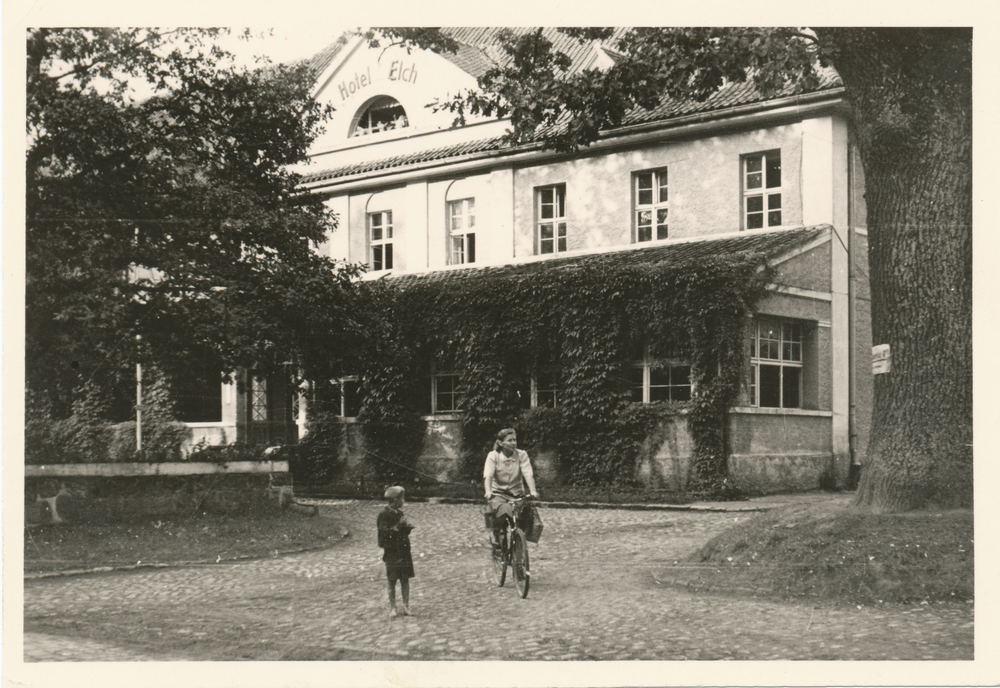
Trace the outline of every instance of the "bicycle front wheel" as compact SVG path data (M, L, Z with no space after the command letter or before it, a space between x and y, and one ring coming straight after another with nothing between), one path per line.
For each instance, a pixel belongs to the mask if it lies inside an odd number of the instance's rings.
M496 585L500 587L504 585L506 577L506 558L502 541L500 542L493 542L491 536L491 571L492 577Z
M512 566L515 585L521 598L526 598L528 593L530 581L530 575L528 551L527 544L523 533L520 529L516 529L513 533L511 542L512 554Z

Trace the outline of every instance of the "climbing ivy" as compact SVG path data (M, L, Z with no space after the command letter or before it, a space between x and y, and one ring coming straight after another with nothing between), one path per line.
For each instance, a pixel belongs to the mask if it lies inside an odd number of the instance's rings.
M371 288L380 290L380 321L386 325L369 359L361 421L371 438L391 427L397 461L410 464L418 455L419 395L413 383L433 370L460 370L463 396L463 469L469 478L476 477L498 428L518 426L522 445L556 449L568 478L579 484L621 484L632 481L641 446L669 415L686 411L694 441L696 489L718 491L725 488L727 451L725 431L727 410L737 401L745 364L745 329L758 301L763 297L771 276L760 253L745 253L665 262L626 262L602 255L536 267L514 266L457 274L450 279L381 281ZM683 404L631 404L626 370L646 345L654 358L680 353L691 363L693 399ZM527 409L517 390L526 388L530 370L549 367L562 371L558 409Z
M410 480L422 446L423 426L420 420L418 397L418 377L416 349L408 344L399 327L407 323L405 303L398 299L396 291L381 281L370 286L361 297L369 300L370 319L368 343L362 359L361 390L362 404L358 416L362 433L365 473L376 481L387 484Z

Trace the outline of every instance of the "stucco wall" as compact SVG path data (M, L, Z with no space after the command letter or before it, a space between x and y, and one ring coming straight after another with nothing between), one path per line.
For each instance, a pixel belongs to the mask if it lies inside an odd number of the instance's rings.
M589 250L633 244L633 173L666 167L669 175L669 238L677 239L728 233L742 229L741 156L780 148L782 157L782 221L785 226L801 225L804 220L803 191L818 166L803 159L808 150L825 160L832 153L824 148L821 155L803 144L813 120L808 121L733 132L705 138L648 143L640 148L626 148L538 164L497 168L489 172L459 173L412 181L379 191L332 197L326 203L340 214L339 230L321 250L333 257L368 262L366 214L374 210L392 209L395 227L394 247L396 272L446 268L448 261L446 197L459 196L476 198L477 264L493 264L535 255L535 188L565 183L569 250ZM829 265L822 266L825 248L795 263L799 274L789 278L806 288L819 288L829 274ZM830 215L813 209L811 218L831 222ZM455 194L448 193L455 184L466 188Z
M831 456L827 454L804 455L748 456L735 455L729 458L729 474L733 487L748 494L767 494L814 490L826 486L826 477L831 465Z
M750 493L768 493L819 488L832 466L831 441L831 413L818 412L760 409L741 409L730 416L730 440L729 475L735 487Z
M831 285L831 245L828 240L823 243L803 252L783 262L776 266L774 280L775 284L829 293Z
M461 419L455 416L442 416L440 417L425 417L425 432L421 452L416 464L413 477L432 481L447 482L459 479L461 470L460 459L460 451L462 440ZM342 444L342 457L347 476L360 469L365 457L362 438L362 425L348 420L345 424L344 446Z
M632 172L668 167L669 180L669 238L682 238L732 232L741 229L741 155L781 148L782 157L782 220L784 225L796 225L802 222L801 187L801 124L790 124L749 131L732 133L702 139L650 144L640 149L620 151L516 169L514 182L516 257L532 256L535 212L534 189L539 186L565 184L569 250L588 249L629 244L632 240Z
M782 413L735 412L730 419L730 439L732 451L728 466L729 476L735 488L756 494L818 489L831 465L829 414L794 415ZM678 416L664 423L654 445L645 448L638 464L636 477L646 488L678 491L685 491L691 485L693 444L685 416Z
M656 439L648 441L641 454L637 465L636 478L643 485L649 488L683 492L689 487L691 478L691 459L693 452L693 443L690 435L686 416L676 416L665 421L654 435Z
M462 440L462 424L459 417L429 418L426 422L426 429L423 448L416 467L421 475L443 482L457 479L460 468L460 451Z
M337 110L323 133L312 145L313 154L364 143L410 137L417 133L445 129L451 125L454 115L446 111L436 112L425 105L447 92L475 86L474 78L446 60L431 52L407 50L399 46L383 46L378 49L364 49L344 54L347 59L342 64L338 61L321 77L316 98L321 103L333 105ZM385 95L395 98L405 109L410 125L406 128L355 138L348 138L353 120L371 99ZM342 153L341 158L349 157Z

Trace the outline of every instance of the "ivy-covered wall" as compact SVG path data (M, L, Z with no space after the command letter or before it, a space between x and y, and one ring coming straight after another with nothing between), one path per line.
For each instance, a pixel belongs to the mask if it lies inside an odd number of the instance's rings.
M746 329L757 303L764 297L771 275L761 254L738 251L731 255L693 254L673 260L622 258L604 253L540 267L474 270L451 278L366 282L386 329L375 340L361 376L363 403L358 418L360 451L374 473L404 477L415 469L435 434L420 417L418 400L432 370L460 370L463 396L460 455L454 463L456 480L475 480L497 429L508 426L519 428L519 443L534 455L557 456L560 479L575 484L618 485L639 481L641 457L664 431L683 410L691 439L690 489L724 490L727 474L726 415L737 399L744 378ZM633 404L626 371L647 345L652 358L681 354L691 365L694 394L690 401ZM558 408L523 409L515 392L534 368L553 367L562 372Z

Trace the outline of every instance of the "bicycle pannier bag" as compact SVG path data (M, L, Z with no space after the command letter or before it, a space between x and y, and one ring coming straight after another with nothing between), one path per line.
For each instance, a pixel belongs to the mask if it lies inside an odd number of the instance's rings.
M543 531L543 523L538 510L536 506L531 505L530 510L530 521L526 530L525 537L529 542L538 543Z

